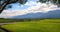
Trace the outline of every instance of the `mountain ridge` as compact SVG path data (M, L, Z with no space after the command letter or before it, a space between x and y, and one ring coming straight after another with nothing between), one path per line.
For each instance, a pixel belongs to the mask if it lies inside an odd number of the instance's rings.
M12 17L13 18L60 18L60 10L53 10L55 11L50 11L46 13L39 12L37 13L29 13L24 15L20 15Z

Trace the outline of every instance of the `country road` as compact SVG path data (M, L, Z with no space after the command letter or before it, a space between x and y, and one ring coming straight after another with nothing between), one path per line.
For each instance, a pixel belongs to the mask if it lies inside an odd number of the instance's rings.
M0 23L0 25L4 25L11 24L15 24L17 22L10 22L8 23Z

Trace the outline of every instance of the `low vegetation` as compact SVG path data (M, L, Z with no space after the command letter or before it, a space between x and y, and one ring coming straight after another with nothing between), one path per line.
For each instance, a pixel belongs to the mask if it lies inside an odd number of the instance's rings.
M6 29L11 31L12 32L60 32L60 19L43 19L35 20L37 19L33 20L26 20L23 22L19 22L20 20L17 22L13 24L11 24L3 25L2 27ZM15 21L15 20L14 19L14 21Z

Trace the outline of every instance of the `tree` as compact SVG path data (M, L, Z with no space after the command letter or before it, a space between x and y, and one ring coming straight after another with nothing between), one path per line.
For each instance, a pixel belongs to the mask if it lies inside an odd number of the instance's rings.
M8 9L9 8L11 8L11 6L9 6L9 4L13 3L17 3L17 2L21 4L24 4L28 1L26 0L0 0L0 13L2 13L2 12L8 4Z
M60 6L60 0L40 0L38 1L44 3L49 2L53 3L53 4L58 6L59 8Z
M12 3L17 3L24 4L28 1L26 0L0 0L0 13L2 13L2 12L6 7L7 5L9 9L10 7L11 9L11 5L8 5ZM58 6L59 8L60 6L60 0L39 0L39 2L43 3L50 2Z

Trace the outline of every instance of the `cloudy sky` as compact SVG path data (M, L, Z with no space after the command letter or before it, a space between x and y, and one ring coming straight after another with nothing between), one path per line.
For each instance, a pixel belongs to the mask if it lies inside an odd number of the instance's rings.
M39 3L35 2L39 0L28 0L28 2L26 4L22 5L18 4L20 3L11 4L12 6L12 8L5 10L0 14L0 18L9 18L14 16L23 15L29 13L38 13L39 12L46 13L53 10L58 9L60 9L60 8L57 8L57 5L54 5L51 3L48 4L48 1L47 3L43 3L37 2Z

